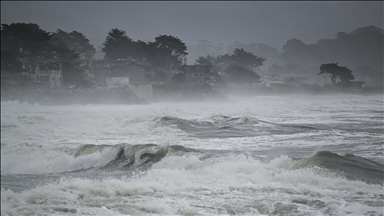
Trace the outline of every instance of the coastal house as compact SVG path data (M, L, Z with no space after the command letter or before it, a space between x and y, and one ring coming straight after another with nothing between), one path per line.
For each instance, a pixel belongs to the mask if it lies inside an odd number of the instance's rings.
M130 82L129 77L107 77L106 79L107 87L110 88L123 87L127 87L131 89L131 90L135 92L135 94L141 98L145 99L147 101L151 101L153 96L153 89L151 84L145 84L135 85L131 85Z
M185 85L202 86L213 86L214 84L214 80L213 69L211 65L181 65L179 69L180 72L172 78L172 80L180 83Z
M101 86L106 86L106 77L129 77L129 83L133 85L149 84L151 79L153 76L153 71L150 63L145 60L141 60L128 58L126 59L118 59L113 61L105 60L96 60L93 64L93 68L95 75L97 84Z
M290 80L289 78L285 84L288 86L300 87L306 84L302 82L295 79L296 78L291 77Z
M151 66L148 61L142 60L137 60L133 59L127 66L127 71L124 75L125 77L129 77L131 85L132 84L148 84L153 77L153 71Z
M62 87L62 77L61 70L41 70L37 69L35 72L30 74L30 76L33 82L33 85L37 87Z
M359 89L365 88L366 85L364 81L341 81L343 82L339 82L334 85L337 87L342 88Z
M93 63L92 67L95 75L98 86L111 88L118 87L128 87L136 93L139 97L143 98L148 101L151 101L153 92L152 90L152 86L150 83L153 77L153 71L151 65L145 59L141 60L129 58L125 59L118 59L113 61L103 60L97 60Z
M62 71L59 69L39 68L39 66L37 66L33 68L32 67L28 68L23 68L21 72L17 73L13 73L11 74L12 80L12 82L16 82L23 85L24 87L33 88L46 88L61 87L63 86L62 77ZM4 78L9 80L6 75ZM3 78L3 71L2 73L2 80Z
M261 86L267 87L286 86L294 86L299 87L303 85L307 85L310 84L309 78L308 77L296 76L286 74L283 74L279 75L261 75L260 81L262 82L258 85Z

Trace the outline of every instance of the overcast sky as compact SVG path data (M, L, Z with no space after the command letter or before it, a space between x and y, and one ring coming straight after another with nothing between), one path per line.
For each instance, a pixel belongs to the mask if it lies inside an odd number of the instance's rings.
M153 41L155 37L161 34L170 34L178 37L188 45L195 45L201 38L211 41L215 44L222 43L227 45L237 41L244 43L264 43L272 46L280 50L287 40L294 38L301 39L305 44L316 43L318 39L334 38L336 33L343 31L348 33L360 27L372 25L383 29L383 2L303 2L251 1L239 2L217 1L175 2L139 1L129 2L119 1L115 2L89 1L80 2L76 1L67 2L63 1L50 2L46 1L7 2L1 1L1 22L8 24L15 22L37 23L43 29L51 32L61 29L65 31L79 31L89 38L96 48L102 44L110 28L118 28L126 31L128 36L134 40Z

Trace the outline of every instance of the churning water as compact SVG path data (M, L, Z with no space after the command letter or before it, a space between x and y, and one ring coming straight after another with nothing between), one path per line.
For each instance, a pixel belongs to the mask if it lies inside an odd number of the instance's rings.
M383 215L384 201L383 182L384 176L383 163L384 125L383 96L305 96L233 98L229 102L213 103L155 103L147 105L92 105L46 106L1 102L1 215L206 215L222 214L253 215Z

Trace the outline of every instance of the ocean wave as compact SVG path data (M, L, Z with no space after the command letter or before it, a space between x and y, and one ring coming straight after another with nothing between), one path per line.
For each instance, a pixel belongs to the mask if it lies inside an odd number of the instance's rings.
M324 168L332 173L335 173L345 177L351 180L356 180L363 181L367 183L378 184L384 184L384 165L370 160L368 159L351 154L339 155L335 153L328 151L320 151L309 157L301 159L295 162L291 168L296 169L314 167Z
M10 190L2 189L2 213L14 215L23 211L34 212L38 210L43 213L60 214L64 212L92 215L92 210L96 208L104 210L99 214L110 215L122 214L137 215L149 215L155 213L164 215L197 214L214 215L218 214L273 215L294 215L298 214L313 215L346 215L356 204L355 199L364 204L364 213L369 211L373 214L380 213L382 206L382 199L381 186L370 184L360 181L350 181L342 176L326 175L320 174L314 167L302 166L294 170L293 166L303 159L297 161L285 155L277 157L269 161L265 161L241 154L235 154L231 152L223 152L204 158L201 152L181 146L173 146L165 147L151 144L137 145L97 146L89 145L78 148L72 153L77 153L79 158L112 148L123 147L124 151L123 155L132 155L136 158L157 158L156 154L162 155L161 148L168 149L167 154L159 161L153 164L144 174L121 178L109 177L99 179L79 178L62 178L54 182L40 185L27 191L15 192ZM318 157L339 157L330 152L317 152ZM377 166L364 158L351 157L363 164ZM20 207L20 202L25 203Z
M210 117L202 119L195 119L189 120L171 116L166 116L156 119L161 124L168 126L174 126L191 135L202 138L217 138L240 137L249 137L270 134L289 134L305 132L311 130L319 130L319 128L310 125L298 124L280 124L262 120L248 116L235 116L215 115L210 116Z
M110 171L146 171L159 162L166 163L162 160L176 157L180 160L183 157L195 156L201 160L208 160L213 162L212 158L225 158L229 155L244 155L244 152L222 151L206 151L190 148L180 145L135 144L97 145L82 145L76 148L64 150L54 149L43 151L39 148L25 156L21 155L19 160L12 163L4 163L2 167L2 174L26 174L69 173L73 172L80 173L89 171L94 172L99 170ZM383 184L384 180L384 165L368 159L351 154L340 155L329 151L320 151L307 158L291 158L292 164L286 167L286 169L314 169L325 175L338 176L344 177L350 180L362 181L371 184ZM263 159L252 153L247 155L254 158L263 162ZM193 166L193 164L188 163L183 169ZM13 155L3 155L6 158ZM178 160L177 164L183 166Z
M141 144L133 145L129 144L107 145L91 145L82 145L76 148L70 149L65 148L55 149L51 149L31 148L28 152L15 152L15 155L10 152L2 156L4 160L1 171L2 175L23 174L36 174L69 173L74 172L79 173L89 171L102 169L111 171L116 170L124 171L125 170L146 169L163 158L168 155L181 156L187 154L200 154L203 156L207 155L199 151L182 146L175 145L167 146L152 144ZM18 154L17 160L9 158L15 158Z
M150 166L154 163L158 162L168 154L173 155L183 155L189 153L200 153L202 152L181 146L175 145L169 146L165 146L153 144L139 144L135 145L125 144L108 146L104 145L85 145L80 147L75 151L74 156L79 157L95 153L96 152L101 152L105 149L112 148L117 150L115 155L111 157L108 163L98 168L118 170L129 168L142 168Z

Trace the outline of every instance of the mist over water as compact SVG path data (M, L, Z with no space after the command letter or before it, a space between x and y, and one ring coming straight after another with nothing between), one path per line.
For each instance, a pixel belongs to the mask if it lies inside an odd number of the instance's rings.
M5 102L1 102L1 215L28 215L32 214L51 215L208 215L216 214L265 215L383 215L384 150L383 96L379 95L289 96L230 97L227 102L212 102L156 103L141 105L87 105L45 106Z

